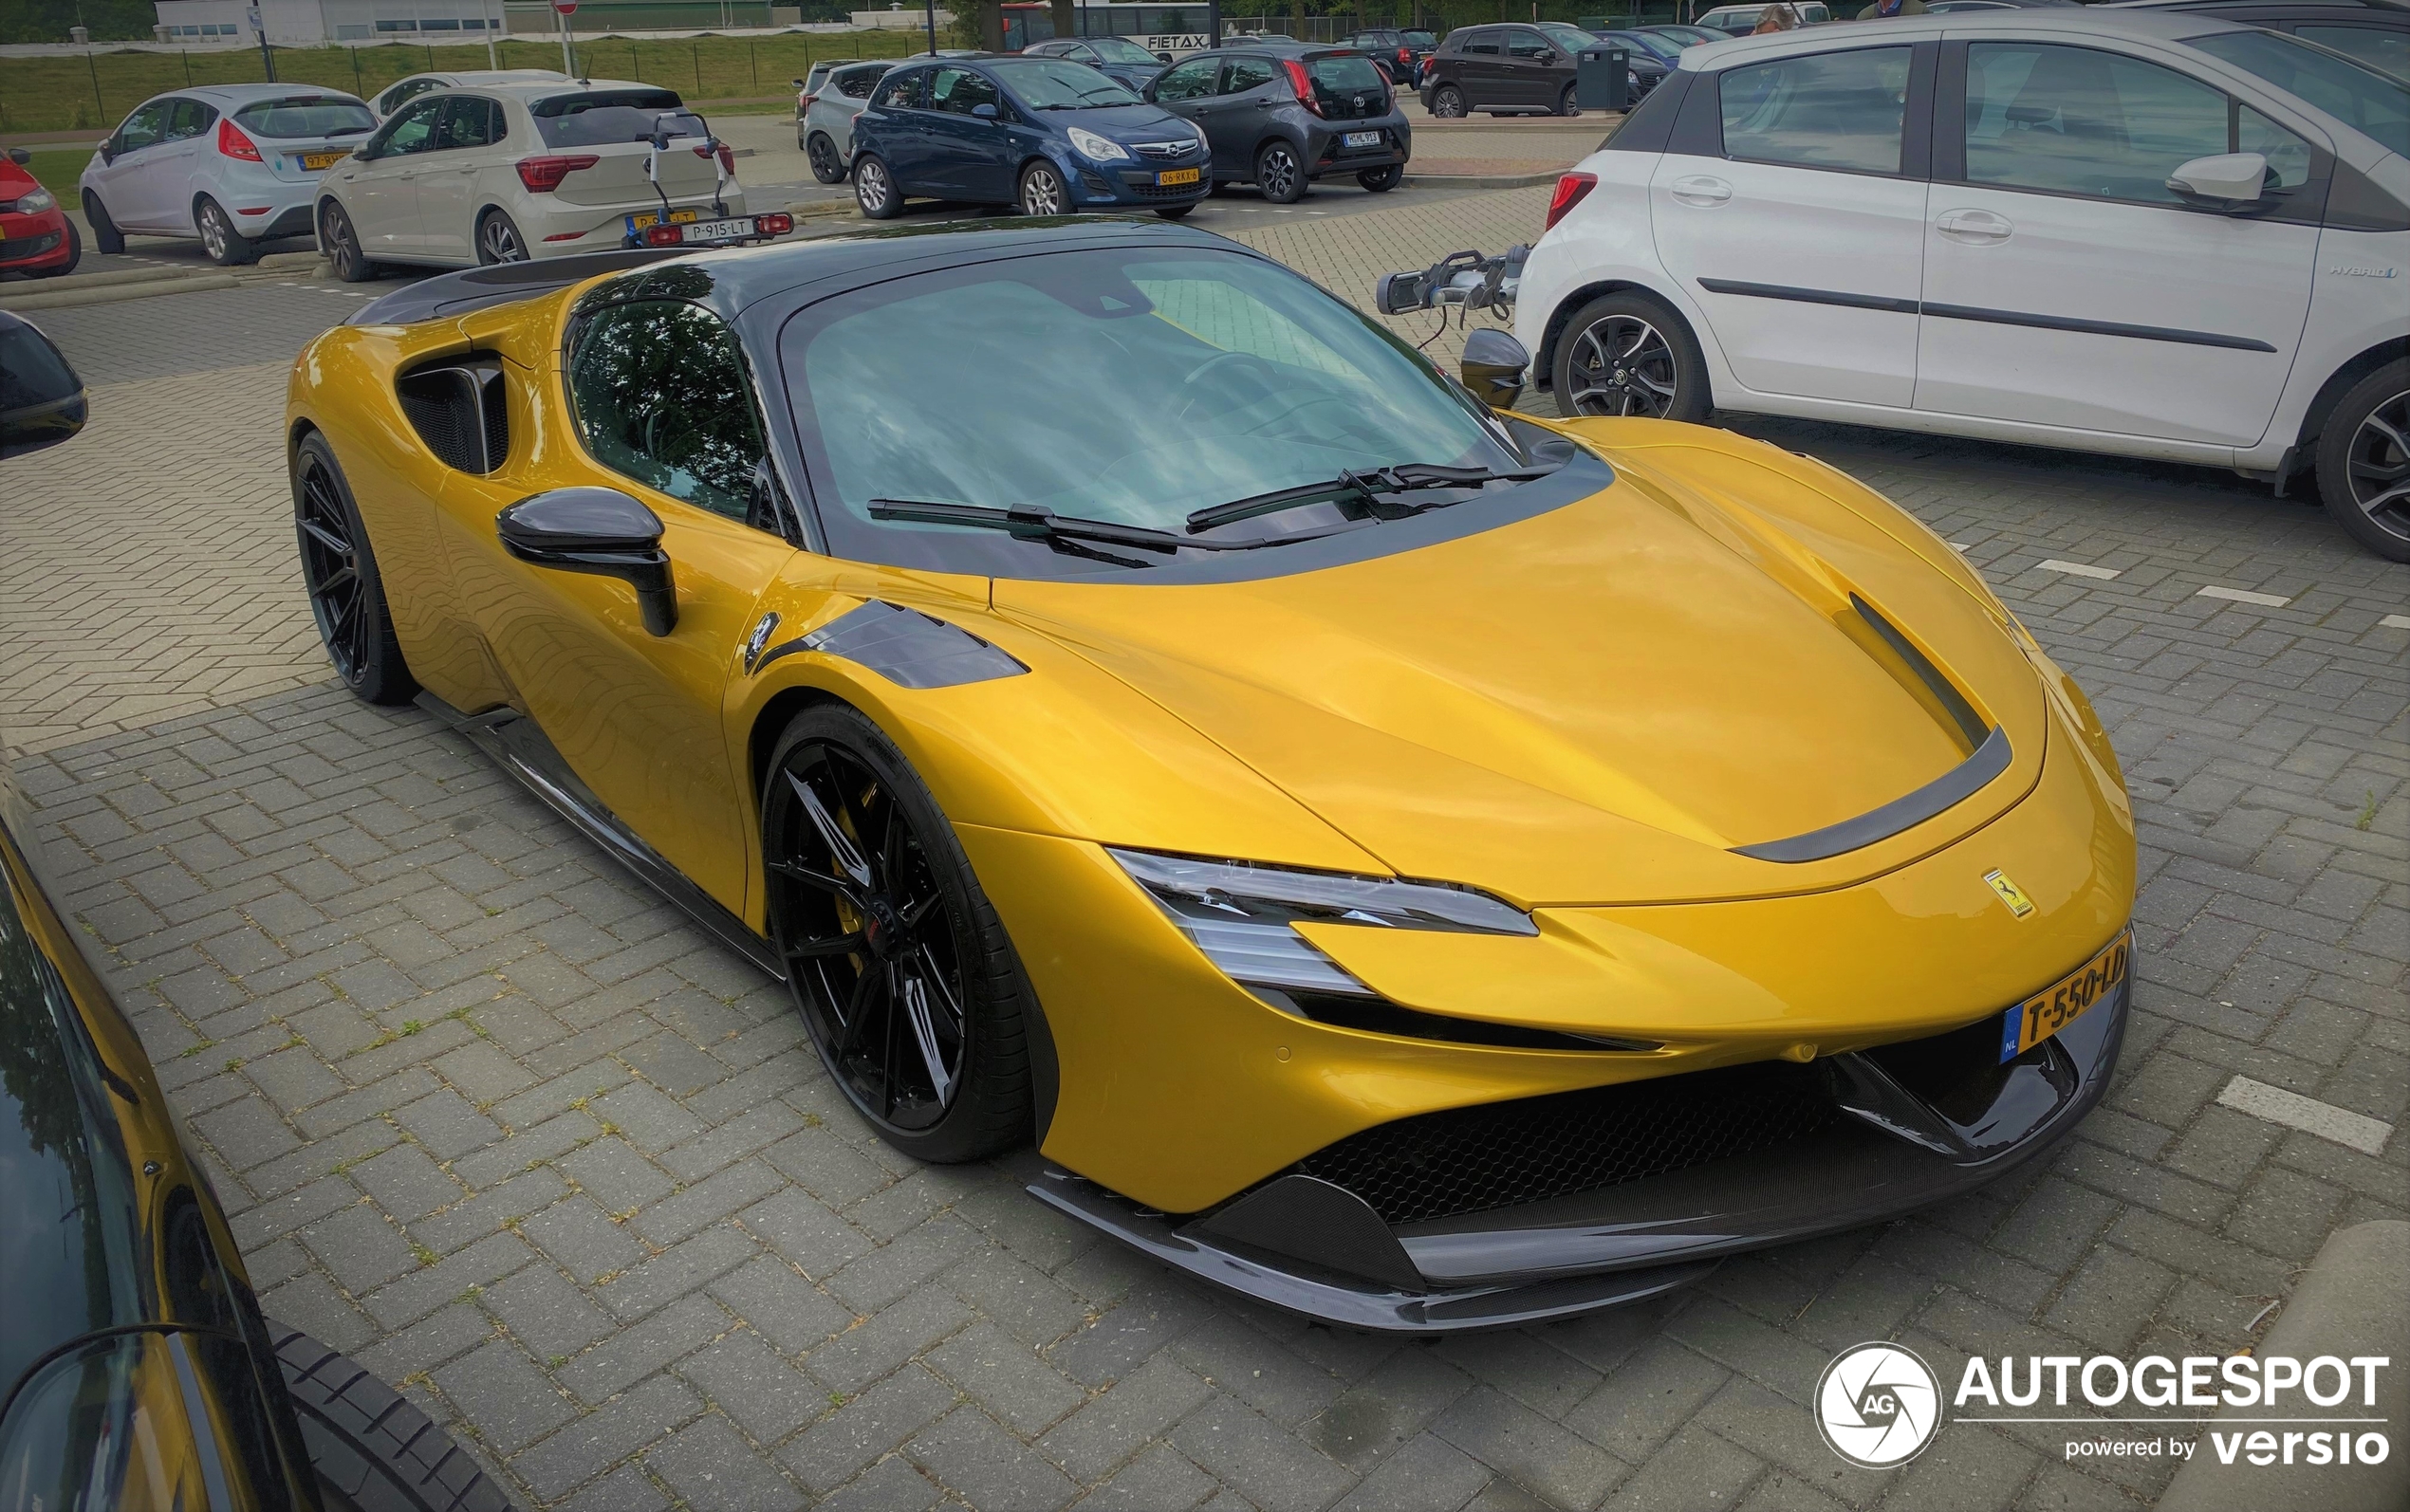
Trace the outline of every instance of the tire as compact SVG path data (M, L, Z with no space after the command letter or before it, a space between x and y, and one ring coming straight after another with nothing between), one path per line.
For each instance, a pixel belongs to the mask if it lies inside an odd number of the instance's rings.
M1068 190L1059 171L1048 162L1032 162L1024 171L1020 178L1016 205L1019 213L1028 216L1052 216L1066 213L1070 208Z
M72 272L80 261L83 251L82 236L71 218L65 222L68 251L66 259L57 266L38 271L31 275L36 278L52 278L64 276Z
M1294 147L1285 140L1276 139L1264 145L1257 154L1254 165L1254 181L1266 202L1282 205L1294 204L1306 195L1307 185L1307 175Z
M901 211L901 197L897 192L886 163L876 155L864 154L856 158L852 174L860 212L867 219L878 220L893 219Z
M1363 171L1356 175L1359 185L1367 192L1379 194L1391 191L1402 181L1403 164L1391 164L1383 167Z
M2395 562L2410 562L2410 360L2396 360L2369 375L2346 392L2324 424L2316 450L2316 475L2323 502L2343 528L2372 552Z
M109 216L98 196L89 191L83 193L83 205L86 219L93 228L95 249L104 255L122 254L125 250L125 237Z
M247 266L256 261L258 255L252 243L238 232L229 213L212 197L202 194L195 204L195 219L201 242L212 261L222 267Z
M1558 117L1579 117L1584 113L1576 101L1576 87L1568 83L1561 92L1552 114Z
M379 277L379 267L367 258L359 243L357 232L341 204L330 201L321 211L321 246L338 279L349 283L367 282Z
M300 1331L271 1322L268 1331L327 1512L510 1512L507 1497L484 1475L477 1463L413 1404L343 1355Z
M770 943L793 963L789 989L829 1076L874 1130L893 1147L921 1161L951 1163L975 1159L1029 1139L1033 1128L1028 1025L1031 993L1012 948L940 808L901 753L876 725L850 707L830 703L808 708L790 722L772 753L761 804Z
M1702 423L1712 408L1704 361L1693 332L1677 313L1647 294L1625 289L1594 300L1578 311L1560 335L1552 362L1553 391L1560 412L1568 416L1622 415Z
M296 449L292 469L295 525L306 591L324 643L339 676L354 693L369 703L389 706L408 703L417 691L398 642L370 541L332 448L323 434L313 433Z
M846 176L846 168L838 156L832 140L825 133L814 132L803 145L815 180L825 185L833 185L844 181Z
M478 219L475 239L475 248L478 263L483 266L529 261L531 254L523 234L510 216L500 209L491 209Z
M1195 202L1185 204L1163 206L1159 206L1155 212L1161 218L1175 221L1184 218L1197 207Z
M1460 119L1468 115L1464 94L1456 86L1443 84L1435 91L1429 114L1437 119Z

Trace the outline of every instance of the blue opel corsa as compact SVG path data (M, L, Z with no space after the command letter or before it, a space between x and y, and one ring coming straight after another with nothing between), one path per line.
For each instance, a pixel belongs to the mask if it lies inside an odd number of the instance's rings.
M1026 215L1049 215L1117 207L1144 208L1177 220L1212 192L1211 154L1201 131L1092 67L1062 57L1025 56L942 60L897 67L884 77L854 124L853 177L861 211L870 220L894 217L908 197L1014 205Z

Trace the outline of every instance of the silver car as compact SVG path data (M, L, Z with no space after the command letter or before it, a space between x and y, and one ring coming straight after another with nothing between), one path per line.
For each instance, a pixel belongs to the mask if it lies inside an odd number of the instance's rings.
M806 153L815 179L824 184L836 184L845 179L853 157L852 133L854 120L865 106L878 80L895 65L893 60L815 65L806 80L798 81L797 123L799 146Z
M98 148L80 176L81 202L100 252L122 253L128 233L199 238L213 262L230 267L252 262L261 239L311 235L319 180L325 170L348 157L378 124L367 105L354 95L293 84L202 85L161 95L138 106Z
M406 102L435 89L518 83L565 82L567 76L556 70L527 68L421 73L409 76L387 87L368 102L380 120L389 118Z

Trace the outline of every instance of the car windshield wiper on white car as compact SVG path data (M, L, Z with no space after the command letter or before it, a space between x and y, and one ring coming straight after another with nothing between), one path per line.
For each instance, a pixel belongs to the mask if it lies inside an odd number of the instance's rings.
M1024 507L1005 508L938 501L872 498L867 505L872 518L1005 530L1017 537L1075 548L1079 543L1123 546L1169 554L1185 549L1217 551L1244 550L1317 539L1333 531L1302 532L1294 535L1227 541L1199 540L1185 534L1143 526L1059 515L1048 509ZM1128 565L1152 565L1131 558L1108 557Z
M1307 504L1353 495L1372 503L1381 518L1400 518L1457 502L1453 499L1400 504L1394 496L1421 489L1451 488L1475 489L1494 481L1528 481L1548 474L1554 468L1511 470L1424 463L1403 463L1381 468L1346 470L1331 480L1256 494L1196 511L1184 520L1191 533Z

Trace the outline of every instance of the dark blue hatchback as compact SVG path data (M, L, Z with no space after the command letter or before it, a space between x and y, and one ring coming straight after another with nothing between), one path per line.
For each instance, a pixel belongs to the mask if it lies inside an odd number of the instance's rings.
M1084 64L1062 58L1028 56L954 60L898 67L884 77L854 125L853 178L859 204L867 219L890 219L909 197L1014 205L1025 214L1047 215L1122 207L1148 209L1168 219L1178 219L1212 192L1211 154L1199 129Z

